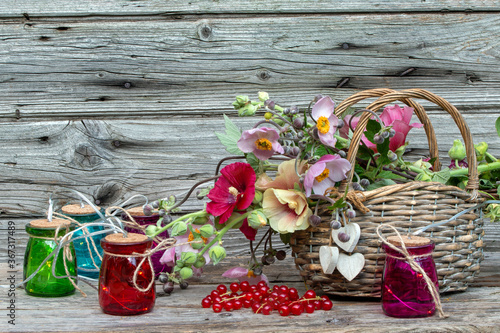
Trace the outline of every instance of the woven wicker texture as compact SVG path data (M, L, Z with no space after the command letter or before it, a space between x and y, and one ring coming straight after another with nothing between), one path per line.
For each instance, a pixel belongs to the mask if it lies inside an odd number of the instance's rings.
M329 294L347 296L380 297L381 279L385 255L375 231L380 224L391 224L402 234L410 233L421 227L448 219L465 209L475 206L482 199L477 196L478 183L477 164L470 132L461 115L453 106L443 99L425 90L415 89L398 92L387 89L373 89L356 94L343 101L337 108L336 112L339 116L349 107L365 98L382 96L367 108L375 112L384 106L398 100L414 108L417 116L424 126L429 142L429 151L431 156L437 157L437 144L434 131L424 109L410 98L426 99L438 105L450 114L459 128L465 143L470 170L468 191L439 183L413 181L408 183L383 187L375 190L355 193L369 211L364 214L356 208L356 217L350 221L358 224L361 229L361 236L354 252L363 254L365 258L365 266L359 275L349 283L337 270L330 274L323 274L319 260L319 248L323 245L331 245L330 234L331 212L326 209L326 204L322 206L322 223L317 227L310 227L306 230L295 232L292 237L291 243L296 265L306 283L315 289L320 289ZM480 211L472 211L442 226L430 228L418 236L429 237L436 245L433 255L439 278L440 292L465 290L479 272L481 262L483 258L483 223ZM354 133L347 158L353 163L362 133L371 114L364 113ZM440 170L439 160L435 159L434 170ZM352 182L353 173L347 179ZM387 230L386 237L392 234Z

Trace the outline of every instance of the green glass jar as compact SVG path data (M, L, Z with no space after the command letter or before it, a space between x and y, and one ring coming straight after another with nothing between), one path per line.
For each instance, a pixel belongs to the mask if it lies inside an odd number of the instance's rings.
M69 221L61 219L54 219L50 222L46 219L32 221L26 225L26 231L29 236L28 242L25 253L23 269L23 280L31 276L48 256L57 248L55 237L57 227L61 226L57 236L59 241L69 230L73 229ZM69 295L74 293L75 287L69 278L57 278L53 276L52 271L55 256L53 255L41 268L35 276L23 284L28 295L43 297L57 297ZM66 265L69 275L76 276L76 256L73 244L71 242L66 250ZM64 264L65 249L61 248L59 252L55 268L55 272L56 276L68 276Z
M77 270L79 276L84 276L95 279L99 278L99 271L101 264L101 260L103 252L100 242L106 235L104 234L100 234L89 237L77 239L73 242L77 257ZM80 206L79 204L70 204L62 207L61 210L63 214L75 220L83 225L88 223L97 222L102 222L100 215L89 205ZM92 233L104 230L104 226L89 226L87 229L89 233ZM74 232L73 239L84 235L83 230ZM104 210L97 207L103 214Z

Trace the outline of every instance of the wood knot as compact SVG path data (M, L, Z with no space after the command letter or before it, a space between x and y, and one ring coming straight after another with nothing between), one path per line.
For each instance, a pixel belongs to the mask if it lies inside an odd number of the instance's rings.
M74 159L76 163L83 167L89 168L101 164L102 159L95 150L95 149L90 146L86 144L81 144L76 147Z
M212 27L209 25L205 23L202 23L198 28L198 35L200 39L204 41L208 41L212 39L213 33Z
M266 81L270 79L271 75L267 70L262 70L264 71L260 71L257 75L258 78L262 81Z

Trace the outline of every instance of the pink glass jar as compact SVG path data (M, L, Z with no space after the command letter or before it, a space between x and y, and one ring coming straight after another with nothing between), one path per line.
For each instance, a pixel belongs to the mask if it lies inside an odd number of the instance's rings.
M150 216L146 216L143 212L142 207L135 207L128 210L128 212L134 219L139 225L146 227L150 225L156 225L159 218L159 214L154 214ZM160 260L164 253L164 251L158 251L153 254L151 258L156 278L163 272L171 273L171 267L161 263ZM127 232L137 233L141 233L141 231L128 226L124 227ZM158 235L160 238L165 239L169 237L168 231L165 231ZM126 221L129 219L125 213L122 217ZM153 248L158 244L153 241Z
M436 305L428 286L422 274L413 270L403 254L391 248L387 245L383 244L386 256L382 279L382 307L386 315L394 317L407 318L432 316L436 310ZM435 264L431 255L435 245L429 240L419 236L418 238L425 240L423 245L409 246L405 244L409 254L413 257L415 262L422 267L424 271L438 290L438 279Z
M152 240L145 235L129 233L125 239L122 234L112 234L107 236L101 240L101 245L104 251L99 278L99 289L98 293L100 305L104 313L115 315L135 315L150 312L154 306L156 297L153 272L148 260L144 261L137 272L137 286L142 289L148 289L145 291L141 291L134 286L133 278L139 264L141 263L142 257L135 255L144 253L151 248Z

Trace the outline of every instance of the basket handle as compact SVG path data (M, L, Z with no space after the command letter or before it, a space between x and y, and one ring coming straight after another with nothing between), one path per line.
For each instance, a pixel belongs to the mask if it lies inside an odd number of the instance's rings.
M414 109L419 120L423 125L426 134L429 147L430 158L434 160L433 169L437 171L441 170L441 164L439 158L438 146L434 129L427 114L421 105L413 100L408 98L402 98L400 101ZM335 112L336 116L341 116L347 109L362 100L367 98L378 97L388 94L398 92L394 90L385 88L380 88L378 89L372 89L359 92L349 97L343 101L336 107Z
M367 109L376 112L382 107L397 100L402 101L411 98L415 98L427 100L439 106L450 114L459 129L465 144L467 159L469 166L468 176L469 180L466 189L470 190L477 191L479 187L479 180L477 166L477 162L471 134L468 126L459 111L451 104L443 98L423 89L410 89L408 90L390 92L385 94L367 107ZM371 114L367 112L362 114L353 135L347 156L347 158L353 166L355 161L360 141ZM354 173L354 168L352 168L347 178L351 183ZM421 116L426 112L422 109L423 112ZM429 139L429 133L426 132L428 137ZM430 141L429 146L431 147Z

